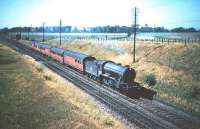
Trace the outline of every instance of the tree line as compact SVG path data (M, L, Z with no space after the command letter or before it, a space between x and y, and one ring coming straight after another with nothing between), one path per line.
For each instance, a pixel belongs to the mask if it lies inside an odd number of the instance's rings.
M133 27L123 26L105 26L87 27L83 27L81 28L69 26L63 26L62 28L62 32L65 33L85 33L83 32L92 33L130 33L134 32L134 28ZM137 32L200 32L200 30L198 30L194 28L185 28L181 27L175 28L170 30L163 27L150 27L146 25L145 26L139 27L137 28ZM4 28L0 30L0 32L6 33L9 32L18 32L16 33L25 32L42 32L43 30L43 27L15 27L11 28ZM46 33L56 33L60 32L60 27L58 26L47 26L44 28Z

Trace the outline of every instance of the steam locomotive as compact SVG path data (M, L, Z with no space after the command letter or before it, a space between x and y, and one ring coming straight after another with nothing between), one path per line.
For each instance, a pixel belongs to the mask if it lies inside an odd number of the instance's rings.
M32 49L40 53L57 61L65 65L69 66L73 68L92 79L97 81L113 89L118 91L123 94L131 98L138 98L142 97L150 99L153 99L153 97L156 93L156 92L146 88L139 85L139 83L135 82L136 74L135 70L131 68L128 66L123 66L120 64L116 64L115 62L104 60L98 60L94 57L81 53L69 50L65 50L65 49L50 45L36 42L32 42Z

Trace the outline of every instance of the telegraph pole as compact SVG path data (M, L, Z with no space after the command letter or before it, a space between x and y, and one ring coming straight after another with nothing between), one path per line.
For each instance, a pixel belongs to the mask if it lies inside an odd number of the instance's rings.
M22 39L22 27L20 25L20 34L19 39Z
M45 41L44 38L44 30L45 22L43 22L43 41L42 39L43 43Z
M29 41L29 37L30 27L28 27L28 39Z
M133 63L137 62L136 61L135 56L136 51L135 53L136 39L137 25L137 9L135 6L134 10L132 7L132 12L133 20L132 18L133 22L132 20L133 25L132 25L134 29L134 37L133 50Z
M61 39L62 27L62 20L60 18L60 47L61 45Z
M31 24L30 28L29 32L30 31L29 33L32 34L32 24ZM29 34L29 36L30 36L30 35Z
M21 25L19 28L19 33L21 37L22 30Z
M28 41L29 39L31 27L28 27ZM32 26L32 25L31 24L31 26Z

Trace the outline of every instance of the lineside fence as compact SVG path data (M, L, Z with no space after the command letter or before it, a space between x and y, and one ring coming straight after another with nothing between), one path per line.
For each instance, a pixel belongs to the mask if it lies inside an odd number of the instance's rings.
M108 36L81 36L81 35L79 36L75 35L77 36L70 35L72 36L62 35L62 37L61 37L63 41L75 41L73 40L82 41L87 41L104 42L121 42L126 41L124 42L129 42L133 43L134 39L133 37L129 37L129 38L113 36L112 37ZM156 43L165 43L169 44L178 43L184 43L185 45L188 44L195 43L200 44L200 37L196 38L184 38L186 37L180 38L171 38L159 37L156 37L152 38L137 38L136 40L141 42ZM45 40L59 40L59 37L55 35L45 35ZM30 39L28 40L40 40L42 39L42 35L31 35L30 33ZM22 34L22 39L27 39L27 35L25 33L23 36ZM15 34L10 34L10 37L15 38Z

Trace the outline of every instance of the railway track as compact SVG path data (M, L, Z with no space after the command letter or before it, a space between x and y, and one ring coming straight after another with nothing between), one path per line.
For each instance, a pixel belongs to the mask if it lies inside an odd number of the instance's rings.
M164 106L163 107L156 103L152 102L148 100L136 100L130 99L125 96L118 93L104 86L99 86L100 84L96 82L95 82L76 71L70 68L58 63L51 60L49 60L41 55L33 51L28 47L24 45L20 44L15 41L10 41L8 42L12 42L12 47L17 50L29 55L36 59L36 60L43 61L45 65L65 78L73 83L77 86L85 91L89 94L94 97L102 103L104 104L120 115L127 119L128 121L141 128L154 129L198 129L200 126L198 125L198 121L192 119L186 115L180 114L172 110L170 110Z
M198 118L192 117L189 115L181 111L178 111L171 107L154 100L153 101L149 101L144 99L142 100L137 102L137 104L145 108L145 110L146 110L152 113L157 115L157 116L162 118L170 122L171 123L173 123L179 127L181 127L183 129L200 129L200 122Z

